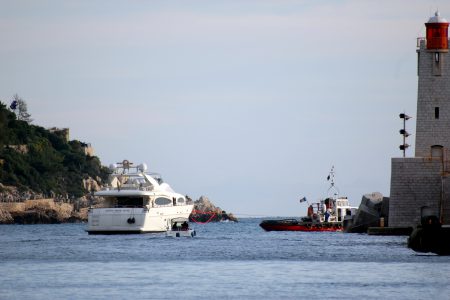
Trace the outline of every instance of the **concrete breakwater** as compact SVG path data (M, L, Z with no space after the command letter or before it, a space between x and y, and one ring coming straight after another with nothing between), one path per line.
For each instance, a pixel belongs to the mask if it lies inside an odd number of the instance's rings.
M380 226L385 227L389 226L389 222L388 218L389 212L389 198L384 196L378 192L374 192L363 195L360 204L356 213L352 218L344 220L344 224L345 232L352 233L367 233L370 227L376 227Z

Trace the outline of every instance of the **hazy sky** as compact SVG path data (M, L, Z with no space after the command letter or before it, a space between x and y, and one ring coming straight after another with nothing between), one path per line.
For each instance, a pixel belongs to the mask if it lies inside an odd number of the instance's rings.
M137 163L146 162L152 171L157 171L177 191L195 199L204 194L222 208L240 215L305 215L307 206L297 201L305 195L310 202L326 196L328 185L326 178L332 165L336 168L336 181L342 195L347 195L353 205L359 205L362 194L377 191L389 196L390 184L390 158L401 156L398 146L401 142L399 113L405 111L415 118L417 85L416 37L424 36L424 24L438 7L443 17L450 19L450 1L291 1L287 0L235 1L227 0L187 1L0 1L0 100L9 103L16 92L26 101L35 125L69 127L71 138L91 143L104 165L128 159ZM414 134L415 123L413 118L406 126ZM409 144L414 145L414 135L409 138Z

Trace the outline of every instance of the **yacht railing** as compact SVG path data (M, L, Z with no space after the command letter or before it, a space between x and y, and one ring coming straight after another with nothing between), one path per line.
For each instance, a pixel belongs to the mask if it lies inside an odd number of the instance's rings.
M106 186L100 189L103 191L116 190L130 190L149 191L153 191L153 189L154 189L152 185L147 185L129 184L124 184L114 187L111 185Z

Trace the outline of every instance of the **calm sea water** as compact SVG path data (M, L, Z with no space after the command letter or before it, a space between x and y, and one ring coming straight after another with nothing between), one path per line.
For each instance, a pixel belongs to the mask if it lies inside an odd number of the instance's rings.
M308 298L335 299L450 299L450 257L418 254L406 248L406 237L378 237L356 234L330 233L264 232L258 225L261 219L243 219L238 223L212 223L205 225L193 225L198 235L194 238L166 238L164 234L89 236L84 230L85 224L39 225L0 225L0 299L217 299L304 299Z

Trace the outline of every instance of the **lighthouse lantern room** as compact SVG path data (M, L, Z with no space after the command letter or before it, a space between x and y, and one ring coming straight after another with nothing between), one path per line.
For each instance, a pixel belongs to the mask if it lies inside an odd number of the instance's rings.
M429 19L427 23L425 23L426 29L426 35L427 49L434 50L440 49L448 51L448 31L449 23L446 19L441 17L438 11L436 11L435 15Z

